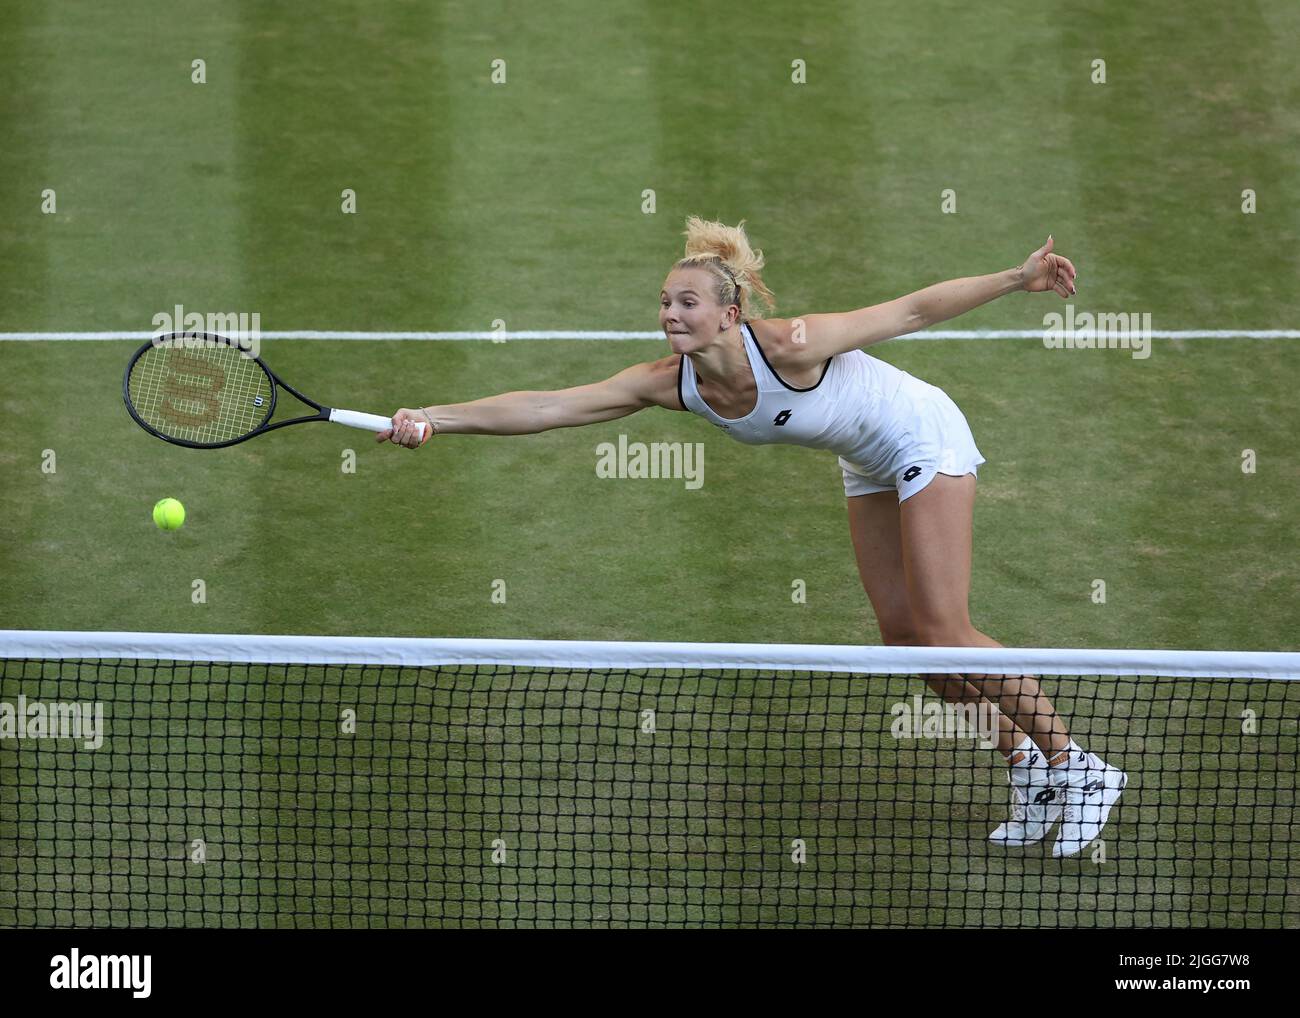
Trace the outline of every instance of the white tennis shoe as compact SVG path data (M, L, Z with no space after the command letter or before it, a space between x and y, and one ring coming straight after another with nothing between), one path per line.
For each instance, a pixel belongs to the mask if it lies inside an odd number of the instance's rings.
M1011 817L988 836L990 841L1002 847L1021 847L1038 843L1044 838L1052 826L1062 818L1064 794L1052 784L1046 766L1008 767L1008 774L1011 791Z
M1053 786L1064 799L1060 825L1052 854L1058 858L1077 856L1099 836L1127 783L1127 773L1107 764L1093 753L1073 753L1067 764L1048 769Z

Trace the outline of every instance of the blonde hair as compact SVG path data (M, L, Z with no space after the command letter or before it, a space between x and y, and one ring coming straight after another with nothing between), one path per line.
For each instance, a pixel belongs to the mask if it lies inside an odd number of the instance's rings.
M769 312L776 309L775 297L763 282L760 272L765 263L762 251L753 249L743 228L745 220L735 227L691 216L687 219L685 256L674 264L673 269L696 268L709 272L715 287L714 296L723 307L737 302L740 307L740 320L760 319L764 316L756 305L759 301Z

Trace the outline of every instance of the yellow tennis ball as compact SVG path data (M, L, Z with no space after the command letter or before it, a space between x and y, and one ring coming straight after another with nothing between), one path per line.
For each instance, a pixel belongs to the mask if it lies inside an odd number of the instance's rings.
M178 529L183 525L185 518L185 509L181 502L173 498L163 498L156 503L153 508L153 520L158 528L165 531L170 531Z

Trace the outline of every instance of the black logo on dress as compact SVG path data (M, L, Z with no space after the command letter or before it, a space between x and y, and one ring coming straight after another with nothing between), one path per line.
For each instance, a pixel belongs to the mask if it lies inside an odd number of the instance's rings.
M918 466L911 466L903 475L903 479L905 482L910 481L922 473L922 468Z
M774 420L773 423L777 426L783 426L787 423L793 413L789 408L780 412Z

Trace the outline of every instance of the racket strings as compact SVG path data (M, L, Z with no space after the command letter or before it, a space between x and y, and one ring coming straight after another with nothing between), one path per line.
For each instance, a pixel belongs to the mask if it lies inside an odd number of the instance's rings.
M145 351L132 366L128 389L132 404L141 418L158 432L170 438L205 444L235 440L255 430L268 419L272 408L272 382L258 362L222 340L190 338L159 344Z

